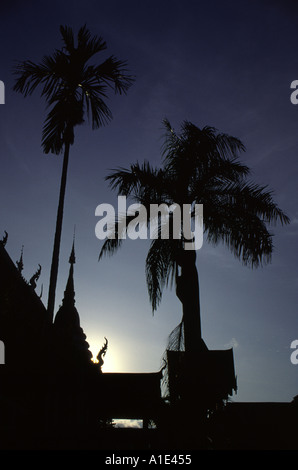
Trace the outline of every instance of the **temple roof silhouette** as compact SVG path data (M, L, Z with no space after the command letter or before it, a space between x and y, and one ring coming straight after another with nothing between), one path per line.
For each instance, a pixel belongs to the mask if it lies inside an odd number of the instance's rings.
M0 370L0 381L2 385L0 392L0 411L3 417L2 424L7 422L7 430L11 430L14 436L25 432L26 437L22 434L21 440L29 439L31 433L35 440L38 429L54 432L62 438L73 432L86 432L86 426L91 434L96 429L101 418L104 422L116 417L146 419L153 415L161 404L160 380L162 376L161 372L128 374L122 373L103 373L101 368L108 344L107 338L97 357L98 362L93 362L86 335L80 324L80 316L75 304L74 266L76 261L74 241L69 258L70 266L62 303L58 309L53 322L49 320L47 310L36 290L40 267L28 282L22 275L24 266L23 249L19 260L14 263L5 249L7 234L0 243L0 339L5 345L5 364ZM11 428L10 415L15 415L15 428Z
M0 243L0 338L5 344L5 354L7 364L17 364L21 359L25 368L29 363L38 362L38 354L42 354L44 343L44 336L48 319L47 311L35 289L35 282L29 282L23 277L22 272L23 266L22 253L19 261L14 264L7 252L5 248L7 240L7 235Z
M206 347L191 356L183 351L167 351L168 395L164 401L161 394L161 383L163 379L163 369L150 373L104 373L101 368L108 345L107 338L97 357L98 363L94 363L75 303L74 266L76 262L74 241L69 258L69 271L62 302L52 323L36 289L41 269L40 265L28 281L23 276L24 261L22 248L19 260L14 263L6 251L7 233L0 243L0 339L5 345L5 365L0 365L0 449L66 449L143 449L185 449L211 445L213 449L228 448L263 448L264 444L270 448L293 448L297 440L297 403L271 404L228 403L225 407L218 406L237 389L232 349L221 351L211 351ZM143 419L144 430L139 434L114 429L110 421L117 418L134 419ZM207 406L213 410L207 429L208 439L202 442L201 413ZM152 418L157 428L148 433L147 424Z
M237 387L234 365L233 350L210 350L206 347L191 356L184 351L167 350L168 395L163 398L161 392L161 384L164 378L163 368L151 373L104 373L101 368L108 346L108 339L97 354L98 363L93 362L86 335L80 323L80 316L76 307L74 269L76 263L75 246L73 242L69 258L69 270L62 301L52 322L42 301L37 285L41 269L40 265L28 281L23 277L23 247L19 259L14 264L6 250L7 234L0 243L0 339L5 345L5 365L0 365L0 448L77 448L114 449L151 448L183 449L198 445L198 427L202 418L200 406L213 410L208 425L208 445L212 442L212 448L262 448L265 442L268 448L283 446L290 449L296 442L297 403L271 404L229 403L221 409L223 400L228 400ZM110 421L117 418L144 420L144 434L124 434L111 427ZM146 426L151 419L158 425L156 431L146 434Z

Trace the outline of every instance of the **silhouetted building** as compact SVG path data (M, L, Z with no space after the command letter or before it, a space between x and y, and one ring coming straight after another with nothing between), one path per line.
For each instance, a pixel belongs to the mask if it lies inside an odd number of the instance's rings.
M75 305L74 273L75 253L73 245L69 261L70 265L69 274L61 306L58 310L53 323L49 322L47 311L35 290L41 267L28 283L22 276L23 264L22 253L19 261L14 264L5 249L6 237L0 243L0 339L5 345L5 365L0 366L0 444L2 448L42 447L59 448L92 446L99 448L104 445L114 446L103 434L110 426L113 418L142 419L146 425L150 419L156 419L162 404L160 385L161 372L144 374L103 373L101 368L107 347L107 341L98 354L96 363L92 361L92 356L86 336L80 324L80 317Z
M35 287L41 271L40 265L28 283L23 276L23 256L14 264L5 248L7 235L0 242L0 340L5 344L5 364L0 366L0 448L5 449L40 448L59 449L78 448L89 449L193 449L210 447L214 449L289 449L297 448L297 400L291 404L249 403L229 403L223 406L237 389L234 365L233 350L213 351L205 347L196 353L188 354L182 351L167 351L168 397L164 400L161 393L162 370L155 373L103 373L101 368L108 345L107 339L97 356L98 362L94 363L75 303L74 273L75 253L73 245L69 259L70 269L62 302L52 323ZM143 430L127 430L113 429L112 420L118 418L143 420ZM148 423L152 420L155 424L155 429L148 429Z
M233 350L209 350L207 347L198 352L189 354L183 351L167 351L167 355L169 382L169 396L172 404L178 403L181 399L185 398L188 402L195 400L203 404L206 410L213 410L237 391L237 387L234 366Z
M210 421L210 438L214 449L223 450L298 450L298 432L297 428L298 416L298 408L296 403L293 401L289 403L281 402L240 402L228 403L227 406L213 416Z

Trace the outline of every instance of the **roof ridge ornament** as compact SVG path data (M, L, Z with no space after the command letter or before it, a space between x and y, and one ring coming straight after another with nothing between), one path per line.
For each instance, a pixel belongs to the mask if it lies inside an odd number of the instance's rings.
M31 278L30 281L29 281L32 288L35 289L37 285L37 280L39 279L41 272L41 266L40 264L38 265L39 267L35 273Z
M23 258L23 253L24 245L22 245L20 258L18 262L17 260L16 263L18 270L21 273L22 272L24 267Z
M7 242L8 236L8 234L6 230L5 230L4 232L5 234L1 241L0 242L1 243L4 248Z
M103 358L106 354L108 346L108 341L106 337L104 337L105 341L104 345L103 346L99 352L96 359L98 360L97 364L101 370L102 367L104 363Z

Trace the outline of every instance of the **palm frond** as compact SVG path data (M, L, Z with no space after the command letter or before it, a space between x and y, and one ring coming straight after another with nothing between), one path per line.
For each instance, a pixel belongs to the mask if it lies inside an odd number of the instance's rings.
M217 224L208 221L205 223L207 236L207 241L215 245L222 241L236 257L236 258L241 260L244 265L249 265L252 267L262 266L264 264L270 263L272 256L273 246L272 235L268 230L264 222L262 222L259 218L251 216L249 222L246 219L244 215L231 223L227 224L223 222L219 228Z
M263 220L268 223L275 223L279 221L282 225L290 223L290 219L276 204L273 199L273 191L269 190L267 186L260 186L254 183L248 182L241 182L239 183L228 184L224 190L225 193L229 199L229 202L235 205L235 207L241 207L243 211L250 213L252 212Z
M66 49L68 53L72 53L74 51L75 47L74 40L74 36L72 28L71 28L67 26L62 26L61 24L60 28L60 32Z
M115 56L111 56L95 68L95 75L97 79L103 82L114 89L116 93L125 94L130 87L133 83L135 79L132 75L128 74L127 67L127 63L124 61L118 60Z
M98 260L99 261L105 256L107 255L112 256L120 247L123 241L122 239L116 237L115 239L109 238L106 239L102 247L99 255Z
M82 99L86 106L86 111L87 117L92 123L92 128L96 129L106 124L112 120L113 116L111 111L105 102L103 98L106 98L105 87L100 84L94 86L87 81L83 80L81 88L82 88Z
M86 24L78 31L78 50L84 57L86 62L94 55L106 49L107 49L107 45L105 41L104 41L102 37L92 36L90 31L88 30Z
M232 158L233 159L237 159L240 153L246 150L245 146L240 139L229 135L225 133L218 133L215 137L215 144L220 154L221 158L226 159Z
M51 56L47 55L43 57L40 65L28 60L17 64L13 70L17 78L14 86L14 90L21 93L25 96L31 95L37 87L41 87L41 96L45 97L48 106L53 106L46 119L43 131L43 138L42 142L45 152L59 153L63 137L63 128L69 129L83 123L83 116L85 112L92 123L93 129L103 126L112 119L112 113L105 101L107 97L106 88L114 88L115 93L125 94L135 79L128 73L126 63L111 56L100 64L91 66L87 63L93 55L106 49L106 44L101 37L92 36L85 24L78 32L76 45L72 28L65 26L59 26L64 46L61 50L56 50Z
M40 64L36 64L29 60L17 64L13 70L13 74L18 77L13 87L13 90L22 93L25 97L32 94L39 85L43 83L52 82L53 79L52 74L52 70L44 63Z
M184 327L183 318L182 321L173 329L168 338L167 349L167 350L176 351L183 351L184 349Z
M61 99L57 99L57 101L48 114L43 128L42 139L42 145L46 154L50 152L58 154L62 151L63 145L66 141L72 145L74 141L74 134L73 130L75 126L84 122L83 115L83 110L81 100L75 97L71 100L65 102Z
M129 228L130 223L135 219L135 214L123 214L125 215L120 214L111 225L107 227L107 233L114 235L107 237L101 249L98 260L100 261L103 257L103 256L107 255L111 256L119 249L122 244L123 240L127 239L127 232ZM147 223L146 219L143 223Z
M239 182L228 182L217 187L214 192L210 191L204 195L203 203L204 207L204 226L208 241L214 244L222 242L246 265L250 265L256 267L270 262L274 246L273 243L273 236L268 229L268 225L278 222L282 224L289 224L289 218L277 205L273 200L272 192L263 187L243 181Z
M239 181L243 179L248 175L249 171L248 167L240 163L238 159L238 153L245 148L242 143L237 139L224 134L219 134L215 128L208 126L201 129L187 121L182 124L180 134L176 134L168 120L164 120L164 125L166 130L166 134L164 139L163 158L164 169L172 183L176 189L175 197L179 204L196 202L203 203L201 199L206 192L214 189L217 185L227 181Z
M57 111L55 106L48 115L43 127L42 136L42 145L45 153L47 154L51 152L57 155L61 153L63 149L65 141L64 139L64 135L66 128L66 124ZM74 138L70 142L71 144Z
M174 155L176 151L179 147L181 141L179 137L176 133L170 122L166 117L162 122L165 130L163 137L162 152L163 162L166 162L170 157Z
M128 168L120 168L112 170L110 174L105 178L109 183L112 190L116 190L119 195L130 196L134 199L143 204L146 204L146 200L152 203L158 203L162 201L162 195L167 183L167 178L163 170L152 167L149 162L145 161L141 166L138 162L133 164Z
M165 240L158 238L152 241L146 258L145 273L146 271L146 280L149 297L153 312L156 310L161 301L164 287L170 285L172 286L175 279L177 267L177 253L181 244L181 240Z

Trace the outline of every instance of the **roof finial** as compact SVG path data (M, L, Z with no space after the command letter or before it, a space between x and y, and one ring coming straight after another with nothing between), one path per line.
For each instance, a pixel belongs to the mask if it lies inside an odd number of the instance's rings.
M3 247L5 247L6 243L7 243L8 235L7 231L4 231L5 234L2 240L0 241Z
M103 358L105 355L107 351L108 345L108 341L106 337L105 338L105 343L99 352L96 359L97 359L99 368L101 369L104 363Z
M75 261L75 256L74 241L73 243L71 253L69 258L69 262L71 265L75 264L76 260Z
M69 259L69 263L71 264L75 264L76 260L75 259L75 251L74 247L75 241L75 225L74 228L73 243L71 253Z
M19 272L21 273L24 267L23 260L23 251L24 245L22 245L21 253L19 261L16 261L16 264Z
M36 283L40 276L41 270L41 266L40 264L38 265L39 267L35 274L31 277L30 281L30 285L35 289L37 284Z
M74 281L73 277L74 271L73 265L74 265L76 261L75 257L74 238L73 241L72 248L69 259L70 267L68 279L65 291L64 292L63 304L68 304L74 305L75 303Z

